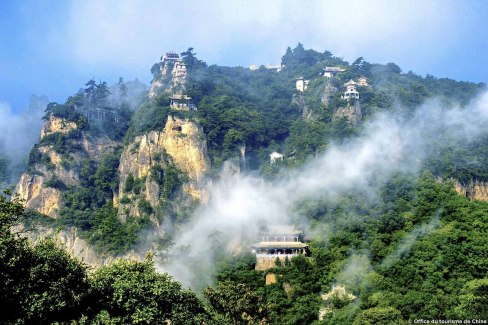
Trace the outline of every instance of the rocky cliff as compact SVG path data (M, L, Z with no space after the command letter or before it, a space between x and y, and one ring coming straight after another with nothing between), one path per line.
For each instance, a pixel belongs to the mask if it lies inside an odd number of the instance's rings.
M77 129L76 123L67 121L61 118L51 116L45 123L41 133L41 142L33 150L31 154L38 157L29 167L28 171L22 174L16 188L16 192L25 202L26 208L32 209L53 218L59 217L59 213L62 203L60 187L67 186L75 186L79 184L78 167L83 159L89 157L93 159L97 159L105 152L113 150L117 144L103 135L95 139L82 132L80 138L81 146L75 151L61 154L56 151L51 143L44 143L42 139L44 139L49 135L57 133L66 135L71 131Z
M325 86L321 97L321 103L324 105L328 105L330 100L330 98L334 93L338 91L338 89L334 86L330 80L329 80Z
M61 247L65 248L68 253L90 265L95 266L101 266L112 261L114 257L98 253L93 248L89 246L87 242L78 236L78 229L71 227L61 230L57 230L43 225L36 225L35 230L21 226L14 230L21 232L22 236L34 243L38 243L45 238L51 238L57 242Z
M338 108L334 115L334 118L346 118L348 122L352 124L350 125L356 126L360 123L362 118L362 114L359 102L357 102L353 104L347 104L347 106Z
M159 93L163 92L177 94L184 94L186 90L186 67L180 59L179 61L175 62L160 62L160 74L152 81L150 90L148 94L149 98L153 98Z
M153 173L159 172L164 174L169 165L175 166L189 178L182 186L183 192L191 196L194 200L205 201L207 196L205 191L204 176L209 167L209 160L207 156L206 141L202 129L194 122L190 120L169 116L163 131L153 131L137 137L126 147L121 156L119 168L119 175L120 183L117 202L127 202L119 205L119 214L126 214L141 215L140 208L141 196L133 194L127 192L127 180L132 178L143 182L142 190L143 198L149 202L153 209L160 203L162 193L161 186Z
M43 127L41 131L41 139L50 134L52 134L58 132L65 134L77 128L77 127L76 123L68 121L65 119L56 117L51 114L48 120L45 122Z
M454 182L454 186L457 193L471 200L477 200L484 201L488 202L488 183L484 182L474 181L466 185L464 185L458 182Z

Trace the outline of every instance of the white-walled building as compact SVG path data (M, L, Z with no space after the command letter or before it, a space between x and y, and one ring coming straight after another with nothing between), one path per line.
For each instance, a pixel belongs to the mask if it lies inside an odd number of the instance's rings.
M324 67L324 72L322 74L323 77L327 77L330 78L336 75L337 73L346 71L346 69L339 67L326 67L325 69Z
M362 86L369 86L368 81L367 83L367 78L365 77L360 77L358 80L357 85Z
M284 155L278 152L275 151L273 152L269 155L270 157L270 162L273 163L279 160L283 160L284 159Z
M351 80L343 85L346 87L346 90L342 97L342 98L346 100L355 99L359 99L359 93L356 89L357 83L352 80Z
M298 77L296 81L296 90L302 92L303 92L308 89L308 86L309 80L306 80L302 77Z

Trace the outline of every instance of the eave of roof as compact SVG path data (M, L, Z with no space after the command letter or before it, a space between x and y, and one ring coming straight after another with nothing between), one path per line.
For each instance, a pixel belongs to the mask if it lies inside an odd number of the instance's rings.
M299 242L259 242L261 243L253 244L252 247L255 248L307 248L308 246L309 245Z

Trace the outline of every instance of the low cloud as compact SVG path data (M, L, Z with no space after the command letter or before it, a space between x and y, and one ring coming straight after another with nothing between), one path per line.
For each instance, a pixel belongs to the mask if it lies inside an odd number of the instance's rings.
M42 117L48 101L46 97L31 96L29 107L22 113L14 113L8 103L4 102L0 102L0 149L3 155L8 157L9 163L10 171L18 173L19 170L12 171L22 167L32 146L37 142L40 137L40 133L42 126Z
M433 147L441 147L447 145L446 138L451 137L468 142L487 132L485 125L488 121L488 97L486 93L466 108L444 108L436 101L432 101L418 108L413 117L401 117L388 113L380 114L367 123L361 135L345 144L332 146L326 152L303 167L296 170L284 172L276 181L268 182L255 175L234 175L225 177L211 188L211 197L209 203L196 212L193 223L181 230L180 235L176 239L176 247L189 247L190 259L182 260L164 265L162 269L171 273L179 280L188 285L194 284L196 278L195 263L208 270L212 269L211 243L209 239L214 232L220 232L224 245L240 240L242 250L250 250L245 244L257 236L259 225L264 223L275 224L284 224L301 219L295 214L296 208L306 199L334 200L351 191L362 194L366 198L374 199L380 187L393 175L399 172L417 174L422 161L431 151ZM403 251L413 244L407 240L399 249ZM424 229L430 229L436 225L429 225L418 230L420 236ZM210 281L211 277L209 272L204 281Z

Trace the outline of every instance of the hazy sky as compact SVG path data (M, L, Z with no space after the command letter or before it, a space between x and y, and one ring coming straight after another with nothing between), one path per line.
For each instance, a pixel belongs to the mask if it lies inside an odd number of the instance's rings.
M0 101L4 107L10 106L13 112L25 110L30 94L46 95L49 99L62 102L81 87L89 78L115 83L120 75L128 80L137 77L142 81L149 82L151 67L165 51L173 50L181 52L191 46L195 48L199 58L210 64L239 65L278 63L288 46L294 47L299 42L318 51L327 50L351 62L361 55L369 62L380 63L395 62L405 71L471 81L488 81L488 1L440 0L371 1L313 0L253 0L237 1L223 0L201 1L186 0L170 1L79 0L67 1L33 0L1 0L0 5Z

